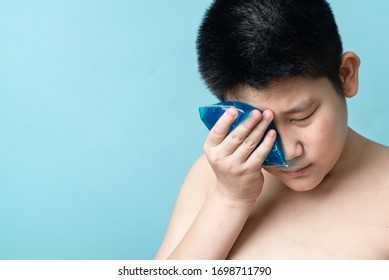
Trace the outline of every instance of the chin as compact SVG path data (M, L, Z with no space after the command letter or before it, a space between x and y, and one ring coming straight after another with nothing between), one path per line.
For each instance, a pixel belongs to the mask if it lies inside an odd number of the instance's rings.
M297 178L299 179L285 180L281 180L287 187L297 192L303 192L310 191L314 189L319 186L322 180L322 179L317 178L311 179L313 178Z
M316 188L317 186L318 185L309 184L305 185L301 184L286 184L286 186L293 190L297 192L305 192L310 191Z

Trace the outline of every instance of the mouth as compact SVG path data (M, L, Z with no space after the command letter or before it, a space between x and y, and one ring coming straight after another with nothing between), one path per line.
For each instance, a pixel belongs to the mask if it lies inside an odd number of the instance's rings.
M303 176L307 171L311 165L312 164L309 164L304 167L300 168L300 167L289 168L287 169L282 169L280 170L281 172L289 177L294 178Z

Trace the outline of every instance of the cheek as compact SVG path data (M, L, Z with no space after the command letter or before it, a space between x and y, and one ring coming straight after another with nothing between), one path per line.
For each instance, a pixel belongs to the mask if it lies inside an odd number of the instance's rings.
M321 119L317 119L315 124L311 128L309 134L310 141L305 143L304 147L307 153L311 152L311 156L326 159L331 162L330 164L334 163L343 149L343 145L346 137L347 131L347 120L345 116L342 112L330 112L328 111L319 118Z

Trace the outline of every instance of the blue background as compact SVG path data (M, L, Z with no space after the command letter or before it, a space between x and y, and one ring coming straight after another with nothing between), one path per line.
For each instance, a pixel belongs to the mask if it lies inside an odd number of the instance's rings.
M202 147L207 131L198 117L198 106L216 102L202 82L197 71L195 44L197 29L210 0L183 1L179 0L154 1L144 0L61 1L57 0L15 1L0 0L0 259L153 259L163 237L178 190L192 163L202 152ZM332 4L344 42L344 50L354 50L362 59L359 94L349 101L350 126L366 136L388 146L389 142L386 82L389 76L386 66L389 61L387 54L389 24L386 12L389 7L388 1L358 1L332 0Z

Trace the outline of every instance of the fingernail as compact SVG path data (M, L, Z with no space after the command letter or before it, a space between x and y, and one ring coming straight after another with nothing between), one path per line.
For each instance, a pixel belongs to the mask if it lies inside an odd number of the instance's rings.
M267 111L264 111L263 116L266 120L271 121L272 119L272 115L269 111L265 110Z
M227 110L227 112L231 117L235 118L237 114L237 113L236 109L232 108L231 108Z
M275 138L276 137L276 133L275 130L272 129L268 131L268 136L272 138Z
M253 110L250 114L251 118L254 118L252 119L257 120L260 116L260 112L257 110Z

